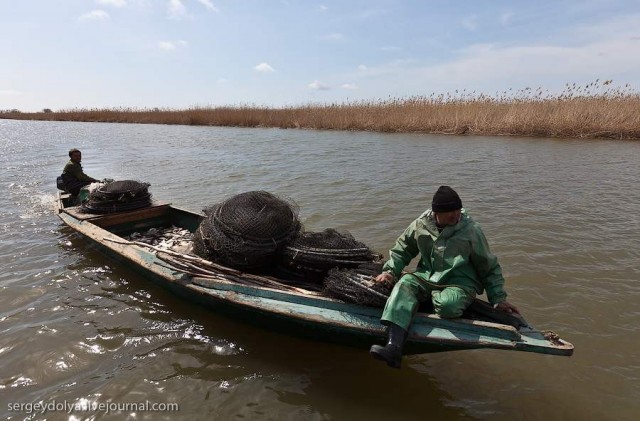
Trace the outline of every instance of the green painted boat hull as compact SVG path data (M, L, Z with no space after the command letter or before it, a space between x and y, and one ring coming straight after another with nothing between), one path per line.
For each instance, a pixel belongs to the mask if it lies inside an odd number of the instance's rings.
M91 241L111 257L123 262L157 284L188 300L198 303L218 313L267 329L320 341L336 343L368 349L373 343L383 343L386 335L380 321L381 309L346 303L310 292L305 294L200 278L194 278L169 268L147 249L133 245L120 244L124 235L154 227L179 226L194 232L203 216L164 204L140 210L106 215L83 215L69 203L64 195L60 195L58 202L58 215L64 223ZM523 351L566 356L573 354L573 345L556 338L546 339L544 333L528 327L515 328L504 324L468 319L446 320L430 314L418 313L412 324L405 350L405 354L412 354L483 348Z

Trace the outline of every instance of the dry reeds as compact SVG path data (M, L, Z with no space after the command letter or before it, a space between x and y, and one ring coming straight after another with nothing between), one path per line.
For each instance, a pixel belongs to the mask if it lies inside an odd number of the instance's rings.
M417 132L447 134L533 136L546 137L585 138L640 139L640 94L628 87L613 87L610 80L596 81L583 86L567 84L561 94L551 94L541 88L526 88L516 91L509 90L490 95L463 90L445 94L367 101L274 108L255 106L196 107L185 110L155 109L74 109L55 112L21 113L16 110L0 112L0 118L67 121L171 124L246 127L267 127L370 131L385 132Z

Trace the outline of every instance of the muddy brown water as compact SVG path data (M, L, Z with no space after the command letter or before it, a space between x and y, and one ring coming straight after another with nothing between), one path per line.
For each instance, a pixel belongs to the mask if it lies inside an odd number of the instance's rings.
M347 132L18 121L0 120L0 180L3 186L0 241L0 416L15 419L465 419L589 419L636 420L640 410L640 142L356 133ZM82 149L85 172L97 178L134 179L149 182L155 197L195 211L238 192L261 189L292 198L300 207L305 228L315 230L331 227L345 230L385 254L397 235L427 207L437 186L447 183L457 189L469 213L482 225L504 271L510 297L533 326L553 330L576 346L575 356L569 358L503 351L482 350L410 356L400 371L389 369L361 350L304 340L255 328L180 299L106 257L60 223L52 211L56 178L72 146ZM80 410L37 413L28 403L81 405L136 402L179 403L179 412Z

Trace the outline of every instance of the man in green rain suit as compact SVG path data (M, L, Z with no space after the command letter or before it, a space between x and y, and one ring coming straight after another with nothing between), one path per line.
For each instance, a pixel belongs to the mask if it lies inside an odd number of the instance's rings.
M390 257L383 267L383 273L376 278L377 282L392 282L400 277L393 289L384 309L381 322L388 327L388 340L386 346L374 345L369 349L372 356L387 363L391 367L400 368L403 347L411 321L421 301L431 300L436 314L444 318L459 318L476 296L486 290L488 301L501 311L519 314L518 309L506 301L507 294L504 290L504 279L497 258L491 253L486 239L480 227L463 209L461 199L453 189L447 186L441 186L434 195L431 208L414 221L400 236L389 252ZM420 259L416 271L400 276L403 270L419 253Z

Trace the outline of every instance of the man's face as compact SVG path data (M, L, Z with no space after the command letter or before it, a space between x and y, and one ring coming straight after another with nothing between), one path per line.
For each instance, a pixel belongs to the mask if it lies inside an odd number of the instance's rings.
M461 210L454 210L447 212L434 212L434 216L438 225L442 227L456 224L459 222L461 215Z
M73 152L70 157L73 162L77 163L81 162L81 152Z

